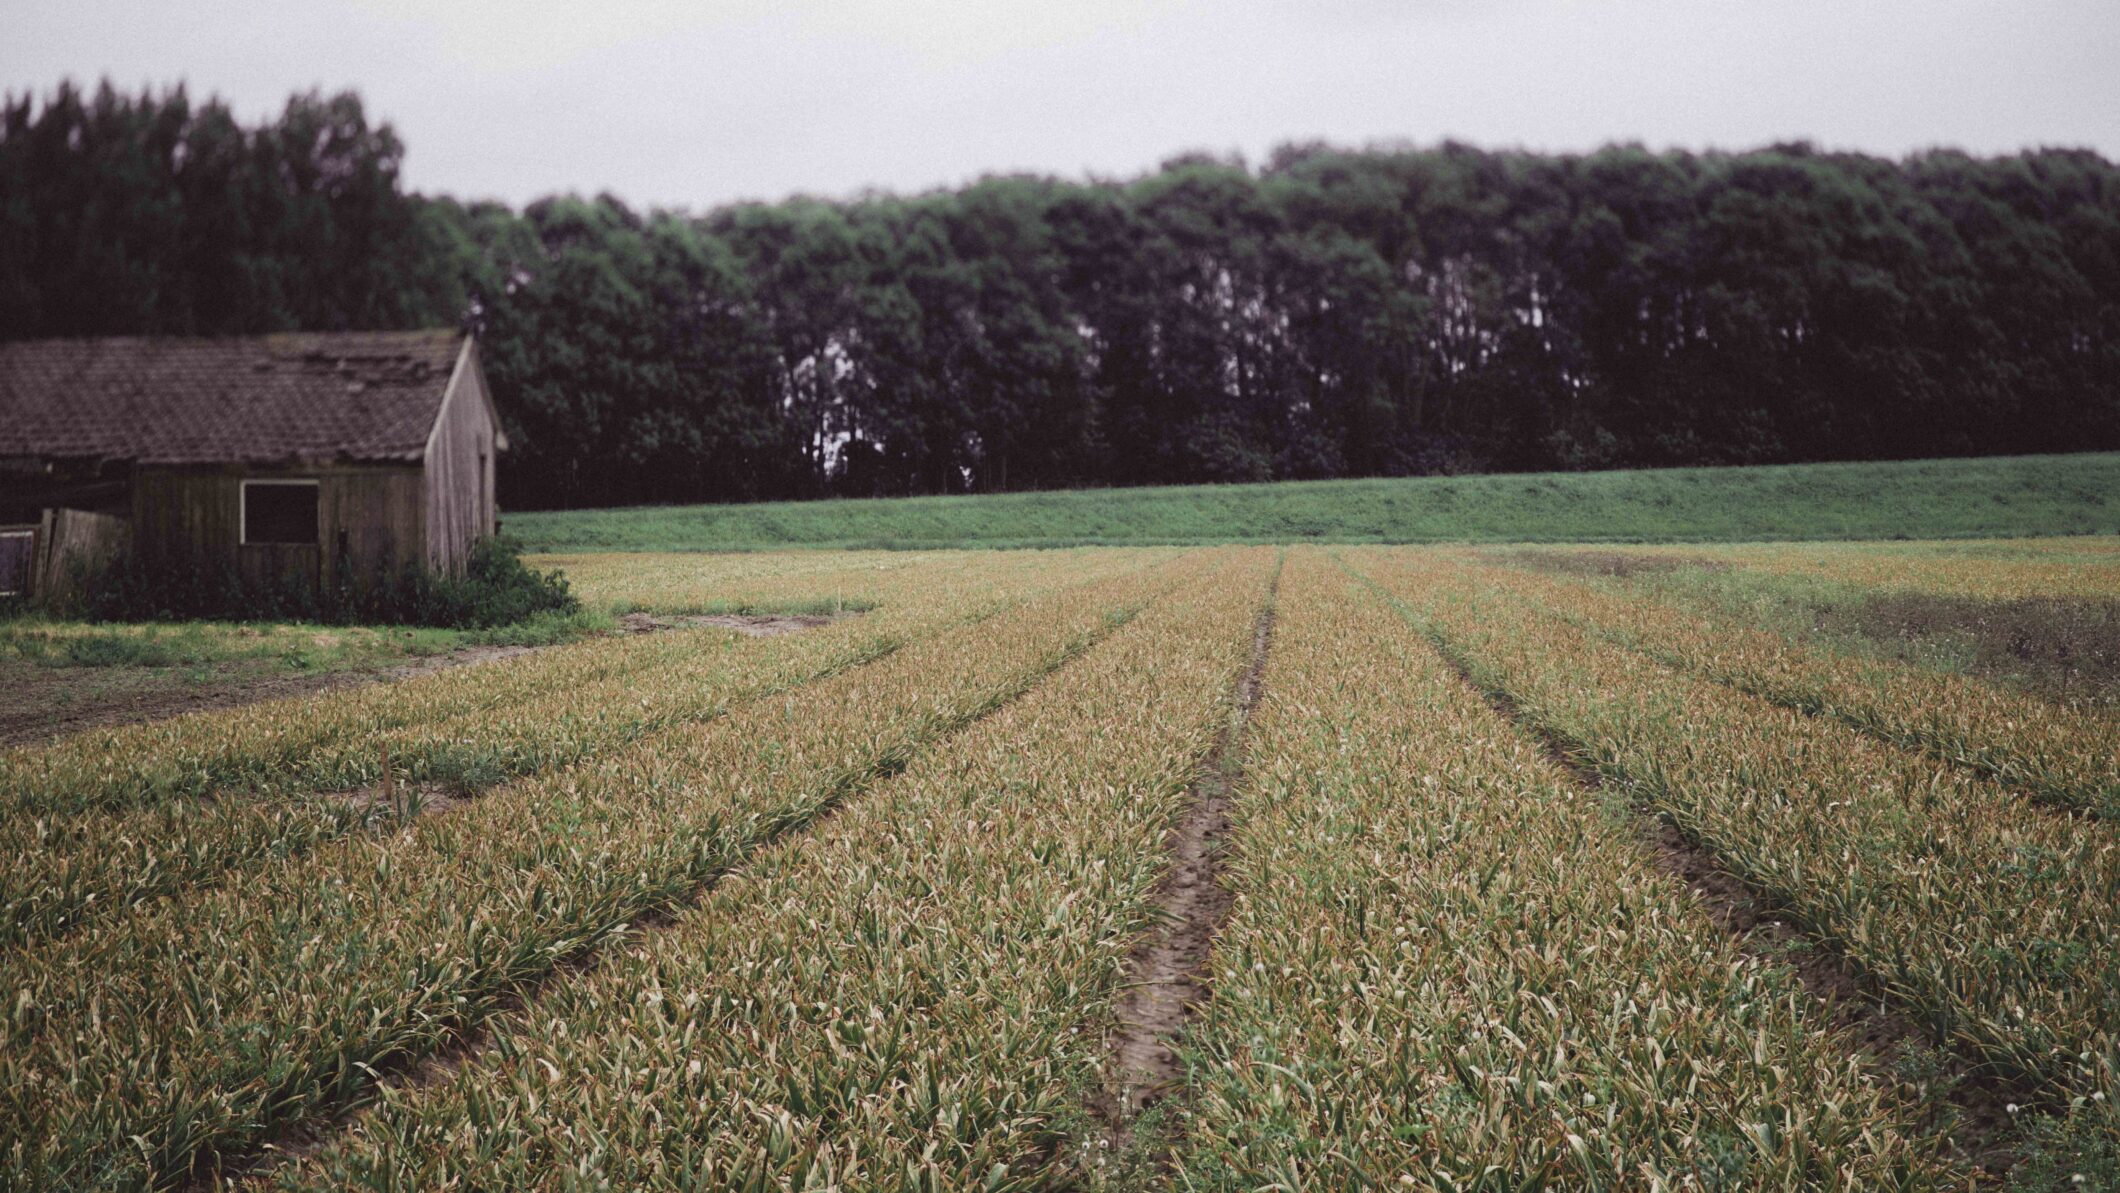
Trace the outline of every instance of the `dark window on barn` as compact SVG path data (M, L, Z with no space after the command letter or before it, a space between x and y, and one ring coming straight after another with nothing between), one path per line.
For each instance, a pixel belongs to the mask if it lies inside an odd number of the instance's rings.
M244 481L242 485L242 541L246 544L316 545L319 536L318 509L319 486L316 481Z
M27 530L0 531L0 596L20 595L28 593L30 581L35 543L34 532Z

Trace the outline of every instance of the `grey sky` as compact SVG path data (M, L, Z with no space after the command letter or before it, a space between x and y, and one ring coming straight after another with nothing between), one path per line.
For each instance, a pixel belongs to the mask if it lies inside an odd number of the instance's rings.
M911 192L1001 170L1130 175L1182 149L1241 150L1255 159L1282 140L1463 139L1486 145L1578 150L1616 139L1664 145L1741 147L1794 137L1891 154L1944 143L1990 153L2041 144L2085 145L2120 158L2120 0L1083 0L785 0L451 3L446 0L211 0L206 3L0 0L0 87L44 93L62 77L137 85L188 80L195 96L218 92L248 118L274 112L293 89L354 87L408 142L407 180L417 189L521 202L556 190L613 191L636 203L692 206L800 192L839 195L873 186Z

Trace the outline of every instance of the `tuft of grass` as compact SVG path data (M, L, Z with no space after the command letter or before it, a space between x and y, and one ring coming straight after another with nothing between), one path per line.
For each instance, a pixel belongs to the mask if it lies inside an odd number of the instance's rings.
M463 632L458 636L464 645L514 646L550 646L592 635L611 632L616 629L616 618L609 612L578 606L569 610L550 610L534 614L522 620L485 629Z
M2067 1115L2035 1116L2022 1128L2023 1152L2010 1174L2009 1193L2044 1193L2055 1190L2077 1193L2110 1193L2120 1189L2120 1136L2112 1115L2080 1098Z
M531 551L752 551L784 547L921 549L1284 542L1626 542L1997 537L2120 532L2120 452L2000 458L1358 480L1043 492L989 495L510 513L507 527Z
M247 670L282 671L336 670L378 665L451 650L468 640L465 633L416 627L328 627L298 622L225 622L203 621L136 625L96 624L29 614L0 622L0 663L18 661L50 668L181 670L210 677L216 670L233 664Z

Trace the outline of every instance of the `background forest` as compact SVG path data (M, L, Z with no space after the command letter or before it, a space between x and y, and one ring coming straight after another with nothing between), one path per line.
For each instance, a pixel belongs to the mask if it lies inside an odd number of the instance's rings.
M522 208L407 193L398 179L404 145L351 94L295 96L278 119L252 127L180 90L127 96L107 87L7 98L0 114L0 337L228 333L469 323L478 329L515 449L503 460L501 499L511 508L1515 470L1977 455L2120 447L2120 169L2091 151L2049 150L1991 159L1938 150L1897 161L1788 144L1746 153L1659 153L1622 146L1584 154L1286 146L1261 166L1190 155L1127 182L1003 176L932 194L743 204L700 213L634 210L615 197L552 197Z

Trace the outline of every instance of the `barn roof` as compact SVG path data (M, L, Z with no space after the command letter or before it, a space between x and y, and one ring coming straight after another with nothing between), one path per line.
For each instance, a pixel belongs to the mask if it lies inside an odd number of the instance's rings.
M462 347L463 333L442 329L404 332L289 334L234 338L109 338L0 343L0 456L170 464L418 460L434 427Z

